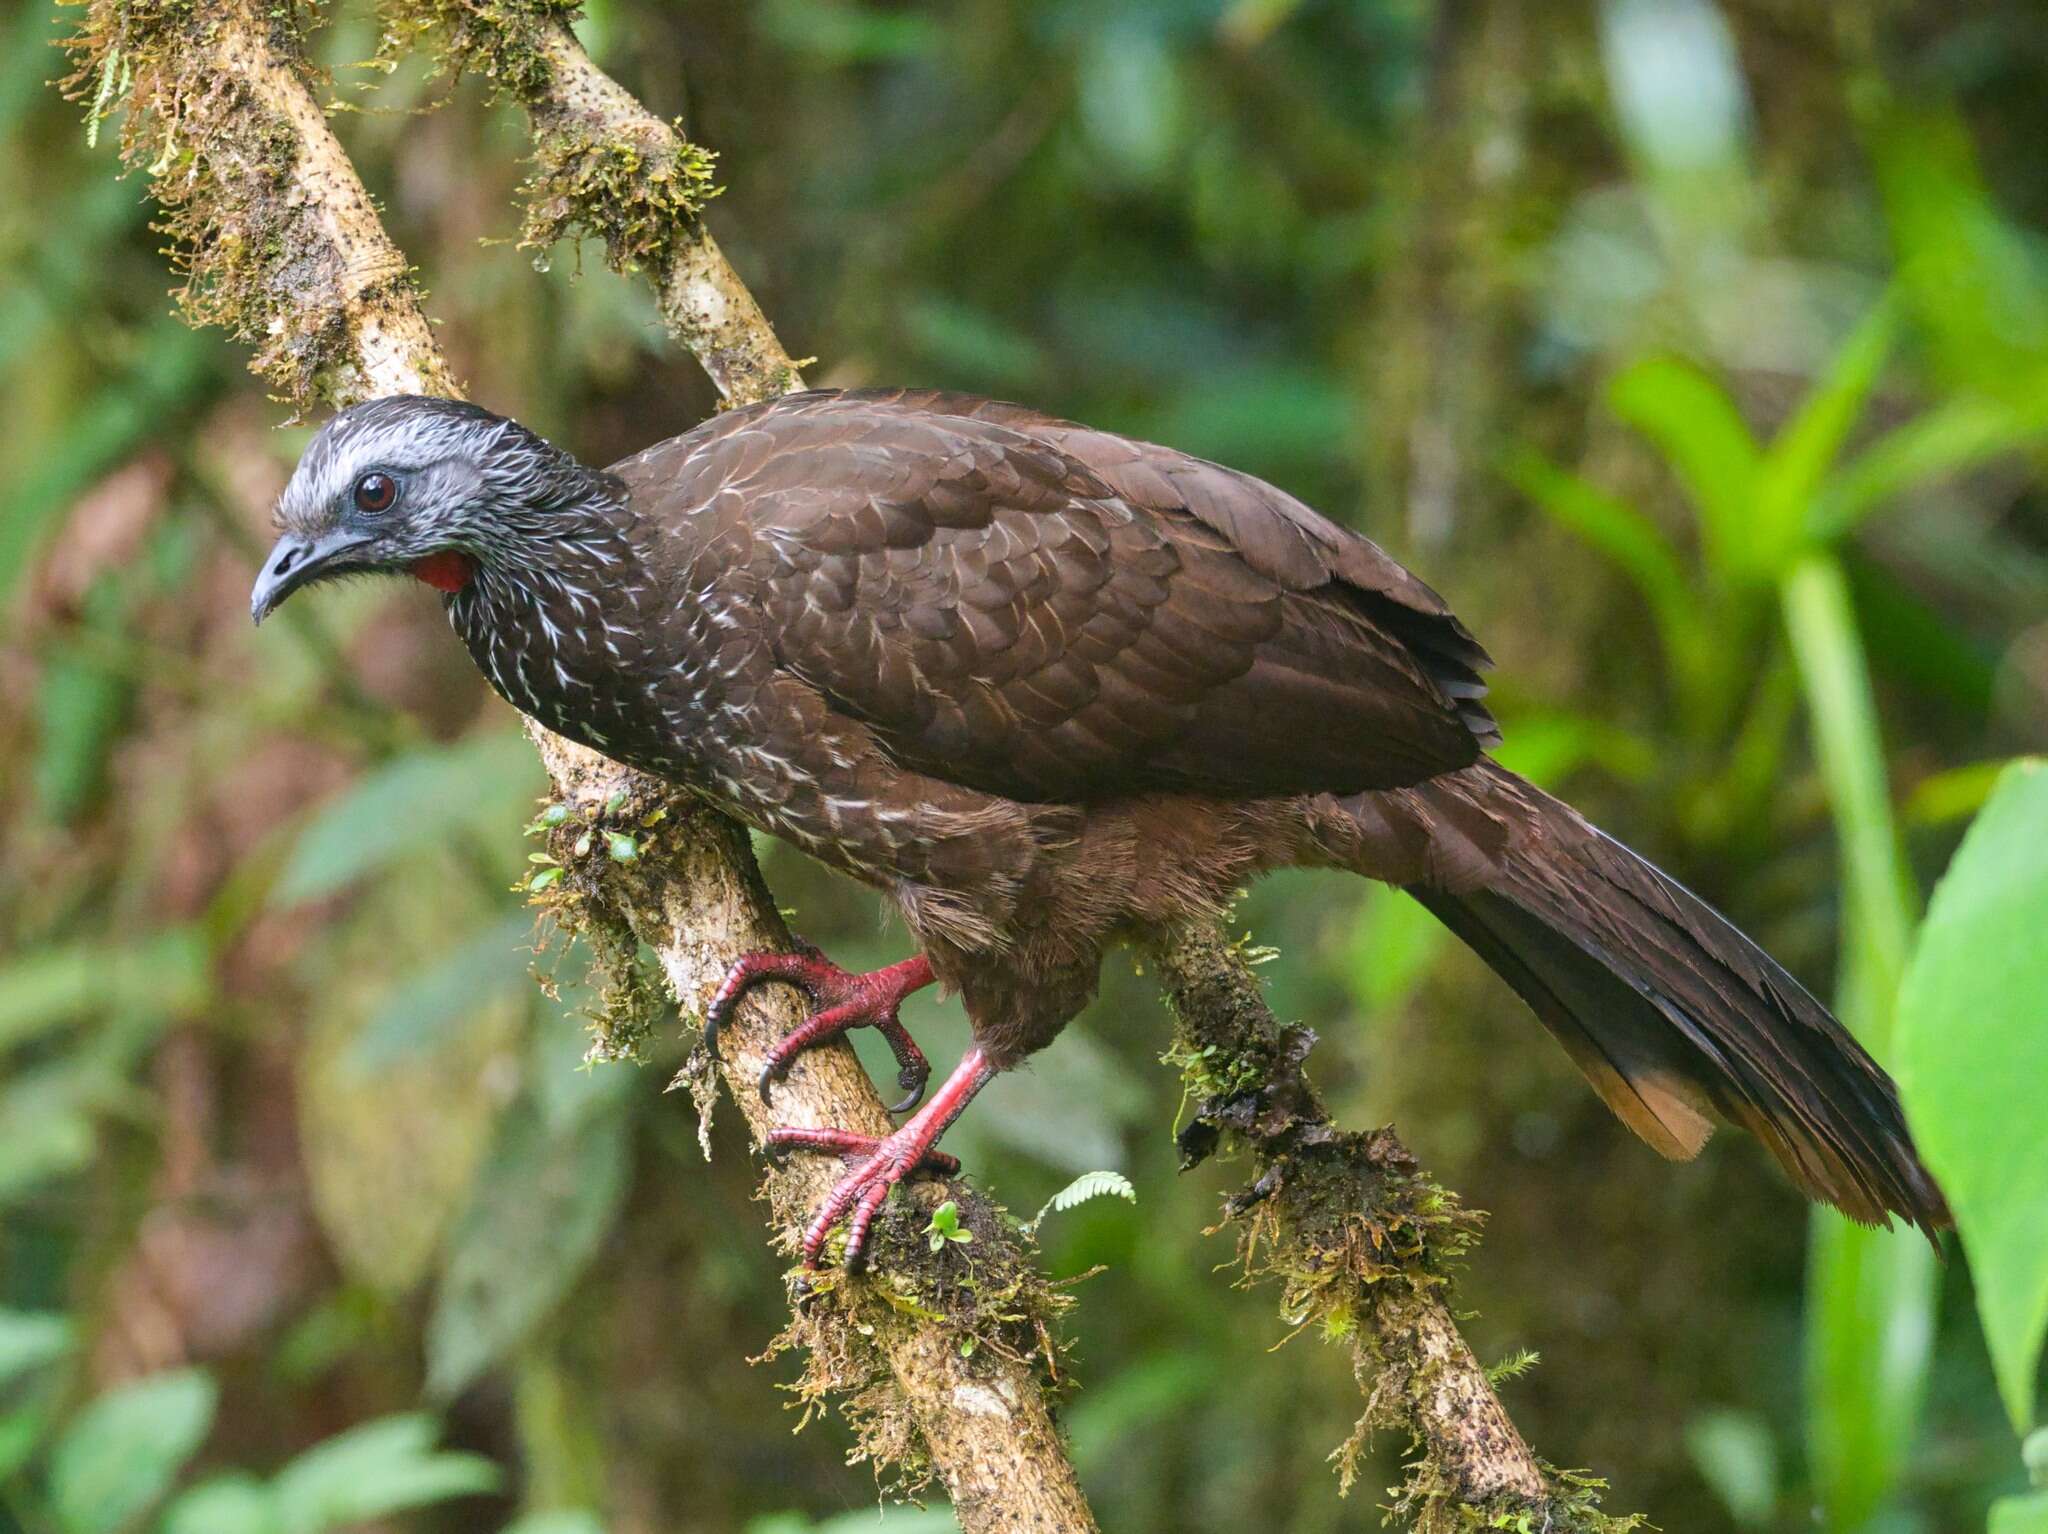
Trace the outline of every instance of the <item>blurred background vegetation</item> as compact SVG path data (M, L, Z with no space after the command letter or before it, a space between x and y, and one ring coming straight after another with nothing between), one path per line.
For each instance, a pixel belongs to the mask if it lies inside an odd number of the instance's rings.
M835 0L601 0L580 27L602 63L723 156L713 227L817 382L942 384L1014 398L1251 469L1373 535L1445 590L1495 653L1509 756L1729 910L1884 1048L1919 908L2004 759L2048 746L2048 23L2038 0L1628 0L1536 6L1443 0L966 0L933 8ZM874 1491L831 1421L791 1436L776 1364L751 1367L785 1305L737 1132L722 1124L705 1167L687 1105L659 1093L681 1050L673 1028L649 1066L580 1071L580 956L543 951L515 894L540 772L421 590L351 586L251 634L245 597L274 497L304 440L221 339L178 322L140 177L117 181L110 138L49 88L72 17L39 0L0 11L0 835L0 1531L288 1534L343 1527L571 1534L874 1527ZM1388 1121L1491 1221L1463 1289L1482 1356L1543 1355L1506 1398L1541 1453L1612 1478L1612 1504L1682 1530L1972 1530L2027 1478L1972 1305L1972 1267L1815 1221L1751 1143L1725 1135L1693 1166L1664 1165L1618 1128L1509 994L1400 898L1341 878L1274 878L1244 904L1277 1009L1322 1034L1315 1065L1345 1122ZM1054 1274L1100 1266L1074 1315L1073 1452L1108 1529L1374 1527L1371 1489L1340 1503L1324 1460L1360 1407L1341 1357L1286 1335L1268 1297L1233 1293L1213 1222L1229 1167L1175 1176L1159 1003L1119 959L1098 1006L1030 1069L1002 1079L948 1141L985 1185L1025 1212L1084 1170L1121 1169L1140 1193L1052 1216L1040 1236ZM476 84L375 67L376 14L354 0L316 36L342 132L424 276L447 347L474 395L602 463L696 423L715 403L637 288L587 252L513 247L524 127ZM872 897L773 847L769 877L801 929L851 965L902 956ZM956 1012L927 1002L910 1019L941 1065L966 1037ZM2006 1347L1997 1376L2011 1402L2032 1396L2034 1352ZM886 1530L950 1526L907 1509Z

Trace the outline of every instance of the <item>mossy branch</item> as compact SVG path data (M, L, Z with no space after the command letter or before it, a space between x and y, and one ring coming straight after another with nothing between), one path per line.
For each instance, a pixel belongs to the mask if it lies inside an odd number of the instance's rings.
M392 393L458 393L423 313L415 279L313 97L295 8L250 0L88 0L69 87L98 121L125 106L122 140L129 164L147 167L187 282L181 300L194 322L219 324L258 347L252 365L299 410ZM1058 1366L1050 1331L1061 1302L1038 1273L1012 1223L989 1200L957 1187L917 1189L875 1225L875 1278L852 1283L833 1273L814 1283L776 1349L805 1347L809 1364L797 1389L807 1408L835 1395L858 1433L858 1452L908 1486L940 1478L966 1530L1087 1534L1095 1528L1052 1422L1049 1393ZM727 820L674 800L673 791L530 725L565 810L584 823L616 823L640 848L633 860L565 858L547 898L628 930L654 949L678 998L694 1010L739 952L789 943L742 833ZM639 114L647 203L626 209L622 184L578 194L575 217L616 238L619 259L659 261L669 318L733 398L760 397L797 379L745 289L689 215L698 177L654 163L679 141L588 64L553 6L531 9L554 24L549 82L565 92L563 119L585 121L586 103ZM890 1119L849 1049L812 1051L777 1096L778 1121L886 1132ZM768 1048L800 1019L793 995L781 988L744 1005L721 1063L759 1141L769 1117L751 1088ZM789 1250L836 1168L803 1156L766 1183L777 1239ZM978 1239L934 1254L916 1237L929 1207L950 1196ZM626 161L595 154L574 163L615 169Z
M1368 1404L1353 1435L1332 1455L1347 1490L1368 1436L1381 1427L1409 1433L1415 1453L1391 1510L1423 1534L1479 1529L1537 1529L1564 1534L1625 1534L1642 1521L1598 1512L1599 1480L1551 1469L1536 1457L1513 1424L1488 1375L1460 1333L1449 1301L1455 1265L1477 1240L1479 1218L1427 1175L1390 1129L1348 1133L1335 1127L1304 1069L1313 1034L1276 1022L1243 951L1215 932L1185 929L1157 935L1147 946L1177 1020L1170 1060L1180 1066L1196 1110L1179 1135L1184 1167L1195 1165L1228 1141L1250 1152L1254 1177L1227 1205L1246 1279L1271 1278L1281 1286L1283 1317L1348 1347Z

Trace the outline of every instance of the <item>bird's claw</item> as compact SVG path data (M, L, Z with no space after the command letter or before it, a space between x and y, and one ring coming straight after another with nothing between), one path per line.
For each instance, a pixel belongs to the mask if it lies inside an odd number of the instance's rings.
M860 1026L874 1026L884 1035L899 1066L899 1085L910 1094L889 1110L893 1114L908 1113L921 1103L930 1073L928 1062L897 1016L903 998L933 980L930 963L921 956L866 974L853 974L841 969L812 945L799 939L791 951L743 953L729 968L706 1009L702 1042L715 1059L721 1033L745 993L759 982L782 981L803 990L815 1009L805 1022L778 1041L756 1081L763 1103L770 1102L773 1084L785 1078L799 1053Z
M918 1136L908 1126L887 1137L875 1137L834 1129L778 1128L769 1131L764 1148L772 1160L782 1166L792 1150L809 1150L860 1159L860 1164L841 1179L819 1206L804 1234L802 1248L805 1269L816 1270L833 1229L844 1219L848 1228L841 1266L851 1271L861 1267L869 1229L893 1186L908 1177L922 1173L945 1177L957 1176L962 1168L956 1156L918 1145Z
M922 1102L930 1076L930 1067L920 1053L914 1062L900 1066L897 1085L908 1094L900 1101L888 1107L888 1112L893 1115L903 1115L911 1112Z

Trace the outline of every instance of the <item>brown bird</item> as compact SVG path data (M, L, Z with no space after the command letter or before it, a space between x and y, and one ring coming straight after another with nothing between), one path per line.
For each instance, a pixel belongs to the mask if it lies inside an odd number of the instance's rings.
M709 1008L708 1041L746 986L772 978L807 988L818 1010L783 1042L760 1082L764 1095L802 1049L858 1025L885 1032L917 1104L929 1068L896 1017L903 997L936 979L962 994L976 1043L929 1103L880 1141L833 1131L777 1131L776 1144L837 1152L855 1163L808 1228L804 1256L814 1264L842 1218L850 1265L891 1185L934 1158L933 1144L988 1079L1047 1044L1093 995L1105 946L1161 926L1216 916L1246 879L1278 866L1334 866L1407 888L1523 996L1623 1122L1666 1157L1697 1154L1718 1114L1752 1130L1803 1190L1866 1222L1901 1214L1931 1234L1950 1216L1917 1156L1889 1078L1819 1002L1727 920L1656 868L1485 754L1501 737L1484 701L1486 654L1438 595L1372 543L1264 482L1188 455L977 397L920 391L814 391L727 413L599 473L513 422L463 402L390 397L342 411L315 436L281 500L281 536L252 593L258 621L298 588L344 574L408 571L442 590L450 622L498 693L557 732L670 781L885 892L898 904L923 951L875 974L850 975L813 952L744 956Z

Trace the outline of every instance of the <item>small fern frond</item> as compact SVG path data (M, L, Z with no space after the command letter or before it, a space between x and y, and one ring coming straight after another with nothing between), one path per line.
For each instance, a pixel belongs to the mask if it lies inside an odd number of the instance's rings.
M1023 1229L1033 1235L1050 1212L1063 1212L1091 1199L1106 1196L1114 1196L1136 1203L1136 1191L1130 1181L1120 1173L1109 1170L1098 1170L1084 1174L1056 1193Z

